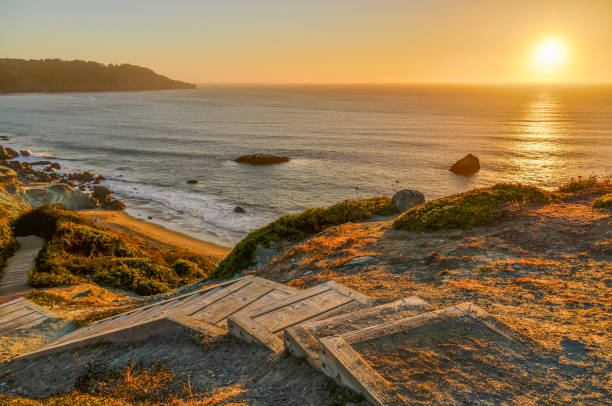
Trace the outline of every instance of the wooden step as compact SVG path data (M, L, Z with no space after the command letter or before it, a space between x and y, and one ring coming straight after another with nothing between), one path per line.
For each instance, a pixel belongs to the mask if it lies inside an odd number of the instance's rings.
M319 369L319 338L337 335L392 321L395 321L433 310L433 308L422 299L414 295L397 301L325 319L303 323L284 329L284 341L285 351L299 358L304 358L315 368Z
M3 272L3 276L0 280L0 296L5 296L12 295L19 292L27 292L29 289L27 282L30 270L33 266L37 255L43 244L43 240L39 237L31 235L29 236L16 238L19 244L19 249L8 260Z
M363 395L374 405L396 405L417 403L417 397L421 396L419 403L427 393L451 393L455 386L478 385L483 381L494 392L500 388L514 388L513 380L524 379L537 370L526 360L533 359L531 350L540 348L537 344L495 319L480 308L470 303L463 303L456 306L426 313L400 320L395 320L361 329L319 339L319 368L329 377ZM509 358L517 361L508 369ZM470 380L466 383L464 376L470 376ZM483 389L474 387L475 392Z
M330 281L272 303L259 309L249 308L228 317L227 322L230 333L247 342L262 344L268 347L275 352L282 352L284 348L282 336L285 329L307 321L320 320L373 305L372 300L356 291L331 281Z
M22 356L27 357L41 355L103 341L135 341L147 338L152 334L160 334L167 330L173 330L177 328L189 328L210 335L218 335L227 331L226 317L245 309L259 309L274 300L284 299L300 290L253 276L247 276L177 297L176 297L102 320L63 336L36 351ZM7 312L14 310L8 307Z
M12 301L5 303L0 306L0 336L14 331L20 329L32 327L48 319L54 319L59 317L45 309L23 298L19 298Z

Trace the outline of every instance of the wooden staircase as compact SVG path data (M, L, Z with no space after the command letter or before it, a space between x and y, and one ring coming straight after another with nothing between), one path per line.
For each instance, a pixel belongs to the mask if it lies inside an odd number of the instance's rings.
M417 353L420 348L410 348L412 337L427 338L426 334L445 345L445 334L449 335L449 343L477 333L487 332L490 346L498 346L503 351L518 351L516 347L509 348L508 343L522 345L523 337L473 304L467 303L436 311L420 297L409 297L389 303L376 305L373 300L352 289L331 281L303 290L294 288L254 276L247 276L170 299L102 320L68 334L21 358L39 356L104 341L116 342L142 340L154 335L187 328L212 336L229 333L246 342L265 346L275 353L283 352L306 359L310 365L345 386L361 394L375 405L403 404L399 394L402 390L391 372L370 359L372 353ZM450 336L454 330L460 331L459 338ZM452 329L443 323L455 323Z

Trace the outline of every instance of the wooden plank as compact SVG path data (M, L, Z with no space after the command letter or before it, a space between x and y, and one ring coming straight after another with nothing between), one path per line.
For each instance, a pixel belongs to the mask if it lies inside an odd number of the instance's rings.
M25 306L15 311L7 314L0 318L0 326L31 313L38 313L33 310Z
M267 294L260 298L254 301L242 309L241 309L239 313L245 315L250 315L260 311L265 307L269 306L274 303L286 299L291 293L274 289Z
M227 319L227 323L229 332L243 341L250 343L262 345L266 346L276 353L282 352L283 348L283 341L278 337L262 327L251 318L239 313L234 315Z
M24 301L26 299L20 298L18 298L11 301L1 304L0 305L0 309L4 308L5 307L13 305L20 302Z
M189 315L193 313L203 309L208 306L239 290L252 283L252 279L246 279L226 287L216 289L209 294L202 297L202 300L194 302L190 305L183 307L177 308L178 314Z
M16 329L25 325L35 320L44 319L47 317L37 312L32 312L25 314L21 317L14 319L7 323L3 323L0 327L0 334L3 334L9 331Z
M24 306L22 302L15 302L17 303L13 303L9 306L3 307L5 308L0 309L0 318L1 318L8 314L19 310L23 308Z
M191 314L190 316L197 319L208 322L211 324L216 324L224 320L229 316L239 311L247 306L254 301L270 293L274 289L270 287L253 283L246 287L230 295L198 312Z
M306 290L301 293L293 295L282 301L274 303L268 306L263 308L250 316L254 318L263 315L304 300L314 296L318 295L331 289L331 288L322 284Z
M398 320L413 316L426 311L431 311L432 307L419 297L409 297L397 301L373 307L357 309L353 308L360 303L354 302L344 305L343 314L331 318L331 312L326 313L321 320L312 320L287 328L284 332L285 347L288 352L297 357L305 358L313 367L318 368L320 347L318 339L330 336L337 335L375 325L391 320Z
M391 389L389 383L366 363L351 347L341 336L326 337L321 339L320 368L327 375L341 384L350 388L366 397L373 405L385 405L389 403L393 397L390 393Z

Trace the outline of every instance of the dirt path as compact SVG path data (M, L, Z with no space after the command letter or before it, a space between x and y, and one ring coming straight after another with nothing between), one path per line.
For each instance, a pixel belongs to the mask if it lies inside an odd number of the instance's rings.
M33 265L35 258L42 246L43 240L39 237L31 235L26 237L17 237L20 247L16 253L12 257L8 259L0 285L0 296L5 296L28 291L27 279L29 271Z

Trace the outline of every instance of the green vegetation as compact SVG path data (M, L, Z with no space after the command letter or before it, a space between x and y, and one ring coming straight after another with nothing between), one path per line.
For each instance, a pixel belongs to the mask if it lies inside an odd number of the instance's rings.
M9 256L17 249L17 243L14 237L12 229L10 224L11 218L10 213L6 210L0 206L0 279L3 274L3 269Z
M89 61L65 61L58 59L32 60L14 59L0 59L0 92L53 92L104 91L152 90L171 89L193 89L196 85L170 79L156 73L149 69L128 64L116 65L111 64L107 65Z
M35 266L30 273L29 285L36 288L75 284L89 279L99 284L132 291L144 295L160 293L208 276L212 270L212 264L205 258L191 252L159 249L144 242L119 233L101 229L91 222L60 205L48 204L26 212L14 221L15 235L37 234L46 240L37 257Z
M132 310L132 308L123 306L99 311L95 311L91 313L73 319L73 323L79 328L86 326L97 321L121 314Z
M594 175L587 178L578 177L577 179L573 178L567 183L561 186L557 190L557 192L564 193L568 193L573 195L586 194L609 191L612 190L612 183L608 177L602 179Z
M608 209L612 207L612 193L608 193L598 198L593 201L592 207L598 209Z
M296 242L318 233L330 227L350 222L364 220L373 215L391 215L397 213L391 204L391 199L387 197L376 197L355 201L345 201L326 208L317 208L309 209L301 213L286 215L267 225L252 232L237 244L229 255L219 264L212 277L218 279L226 279L254 265L255 252L258 245L268 247L271 242L280 242L284 240Z
M492 187L477 189L434 200L425 204L413 207L395 220L392 227L404 230L431 231L458 228L467 228L491 224L495 219L500 217L513 206L523 206L531 204L543 204L548 203L554 198L552 194L535 187L518 184L498 184Z

